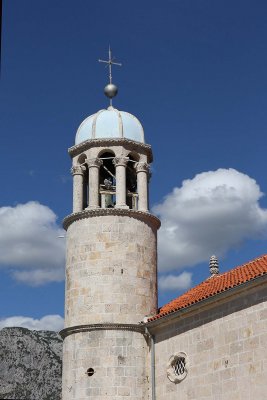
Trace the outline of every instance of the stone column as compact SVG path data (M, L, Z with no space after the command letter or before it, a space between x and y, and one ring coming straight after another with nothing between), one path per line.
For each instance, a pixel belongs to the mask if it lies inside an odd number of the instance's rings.
M81 212L83 209L83 176L85 169L85 167L80 165L76 165L71 168L71 172L73 176L73 213Z
M135 166L137 174L137 182L138 202L138 210L143 211L148 211L148 181L149 165L145 162L137 162Z
M99 208L99 169L103 162L102 160L98 158L93 158L95 159L90 159L86 161L89 171L89 201L88 208L90 209Z
M126 169L127 163L129 159L128 157L122 157L124 156L120 157L115 157L113 160L113 164L115 165L116 169L116 203L115 208L122 208L126 209L130 208L126 205Z

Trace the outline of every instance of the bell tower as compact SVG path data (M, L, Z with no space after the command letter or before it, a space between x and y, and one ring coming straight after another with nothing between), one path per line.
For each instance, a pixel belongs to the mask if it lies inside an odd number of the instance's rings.
M63 356L63 400L108 399L128 399L143 400L149 398L149 369L147 365L149 350L142 322L145 316L157 313L157 231L160 225L159 219L149 212L148 186L150 177L149 166L153 159L151 145L145 144L143 127L136 117L129 113L116 110L111 104L107 109L101 110L85 119L79 127L76 134L75 145L68 150L72 159L73 191L73 212L64 219L63 225L67 232L65 308L65 328L60 332L64 339ZM110 82L104 90L111 100L117 92L117 87ZM110 52L109 62L112 62Z

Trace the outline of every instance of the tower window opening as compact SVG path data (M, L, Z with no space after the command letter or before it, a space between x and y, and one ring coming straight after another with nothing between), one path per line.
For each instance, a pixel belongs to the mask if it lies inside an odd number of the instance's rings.
M186 362L184 357L178 357L173 365L173 370L175 375L180 376L184 374L185 372L185 368Z
M93 368L88 368L86 372L86 373L89 377L93 376L95 372Z
M176 384L182 381L187 376L188 370L188 358L185 352L180 352L171 356L168 363L167 368L167 376L170 381Z
M129 159L127 166L126 173L126 204L130 207L128 208L137 210L137 197L138 199L137 190L137 177L135 167L136 160L135 159L132 155L128 155Z
M88 167L85 163L84 165L85 169L83 177L83 209L86 209L88 207L89 199L89 193L88 180L89 174Z
M89 188L88 186L89 172L88 167L86 163L86 156L85 154L81 154L78 159L77 162L77 164L83 166L84 170L83 175L83 188L82 186L83 199L82 204L83 202L82 209L84 209L88 207L89 200L88 195Z
M100 173L99 182L100 186L99 190L100 198L101 208L114 208L116 201L116 188L115 167L113 163L114 154L110 152L104 152L100 157L103 161L102 167L101 165L100 169Z

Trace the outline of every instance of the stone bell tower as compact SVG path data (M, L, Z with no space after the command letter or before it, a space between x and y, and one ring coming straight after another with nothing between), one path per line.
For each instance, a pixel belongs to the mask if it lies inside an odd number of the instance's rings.
M63 400L108 399L117 400L125 398L139 400L149 399L149 374L148 361L149 349L141 320L146 316L156 313L157 309L157 231L160 225L159 220L149 212L148 197L149 165L152 161L152 153L151 146L145 143L142 125L132 114L114 109L111 104L107 109L101 110L85 119L78 129L74 146L69 149L69 153L72 158L73 192L73 212L63 220L67 235L65 309L65 328L60 332L64 339L63 360ZM111 99L116 93L118 88L110 82L105 88L105 92ZM110 53L109 63L110 69L112 62Z

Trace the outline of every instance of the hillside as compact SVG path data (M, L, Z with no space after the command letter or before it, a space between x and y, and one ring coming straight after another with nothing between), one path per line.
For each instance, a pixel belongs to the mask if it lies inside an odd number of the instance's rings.
M0 331L0 399L43 400L60 400L61 396L61 379L62 357L62 340L57 333L49 331L33 331L23 328L5 328Z

